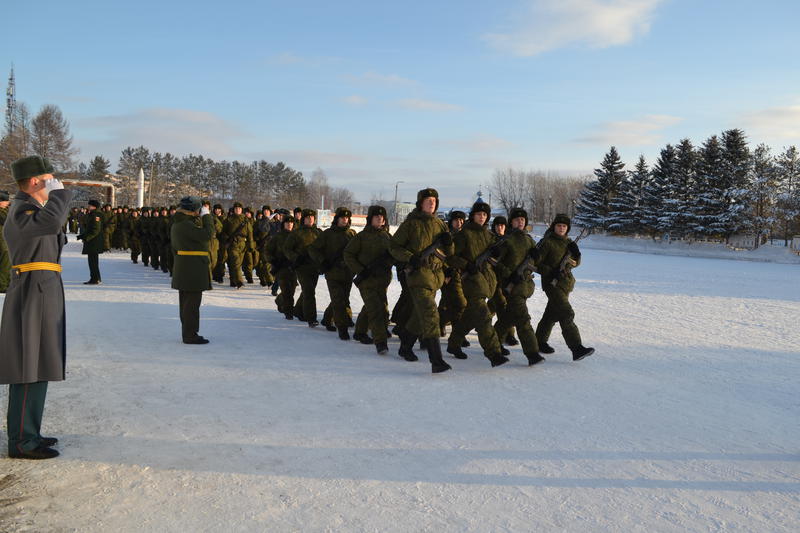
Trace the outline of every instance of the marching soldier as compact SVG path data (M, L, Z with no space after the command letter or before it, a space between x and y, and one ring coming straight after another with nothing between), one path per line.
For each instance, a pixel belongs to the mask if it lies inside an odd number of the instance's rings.
M321 230L316 227L316 211L312 209L303 209L301 215L302 227L294 230L292 234L286 239L284 246L284 253L291 262L301 288L301 294L294 308L294 315L300 319L306 321L310 327L318 326L315 292L319 276L319 271L309 254L308 248L321 235Z
M284 252L285 242L292 233L295 220L292 216L287 216L282 220L281 230L268 241L268 253L271 262L272 270L276 278L276 283L280 288L280 293L276 295L276 304L279 312L283 313L287 320L293 320L294 295L297 283L296 276L290 261Z
M245 249L242 262L242 272L248 284L254 284L253 271L257 262L256 256L256 249L257 249L253 232L254 232L255 220L252 211L249 207L244 210L245 219L248 225L248 234L250 235L250 239Z
M64 294L59 261L65 237L61 230L66 220L71 195L52 174L53 168L47 159L37 156L29 156L13 162L10 169L19 189L10 206L3 232L8 245L13 274L4 303L0 330L0 383L10 385L7 418L8 451L11 458L46 459L60 455L52 447L58 442L56 438L41 436L41 425L48 382L65 380L66 340Z
M171 285L173 289L179 290L179 312L181 323L183 344L208 344L208 340L198 334L199 328L199 311L202 299L202 292L211 289L209 261L209 245L214 229L214 224L208 208L202 206L200 198L193 196L181 198L180 207L174 215L174 223L170 229L170 240L174 257L174 270Z
M320 234L318 238L308 247L310 258L319 266L319 271L325 275L327 285L330 298L330 304L324 316L323 323L332 321L341 340L350 340L348 329L352 319L349 299L353 275L344 260L344 250L347 244L355 235L355 231L350 228L351 211L344 207L338 207L335 212L331 226Z
M129 218L127 224L127 243L131 253L130 257L133 264L137 264L139 254L142 253L142 249L139 229L139 225L141 221L138 209L131 209L129 213Z
M511 227L495 266L500 291L504 296L504 305L498 308L498 320L495 325L498 339L506 339L512 327L516 327L523 350L530 366L545 360L539 353L539 346L531 324L527 301L533 294L535 286L531 276L535 269L535 263L539 255L539 251L532 237L526 231L528 220L526 210L514 207L510 212Z
M580 265L581 255L579 247L567 236L572 225L569 217L563 214L557 214L540 244L540 256L537 263L544 291L548 298L548 302L536 330L536 335L540 351L546 354L554 353L554 349L547 343L555 321L560 324L563 338L572 352L574 362L595 353L593 348L583 346L578 328L574 321L574 312L569 301L569 295L575 284L575 279L572 274L572 269Z
M435 189L427 188L418 192L416 206L391 238L389 250L394 259L407 265L407 284L413 312L408 323L404 325L401 331L400 355L409 360L416 359L411 348L418 337L427 350L434 374L452 369L441 357L439 318L435 297L444 282L444 263L447 257L453 253L453 245L452 238L443 221L436 217L439 201L438 193Z
M160 210L158 207L154 207L151 212L151 216L147 224L147 231L148 239L151 255L151 267L155 270L161 269L160 263L163 258L161 256L160 227Z
M387 290L392 278L391 269L393 261L388 251L391 237L386 224L386 210L383 206L375 205L368 208L367 223L364 229L348 242L344 250L344 259L349 269L356 274L354 282L361 294L364 306L356 321L353 338L362 342L368 339L374 343L377 353L381 355L388 353L387 336L388 314ZM367 327L372 333L372 339L367 336Z
M225 240L224 227L224 223L226 219L225 211L220 204L213 205L213 214L216 220L215 224L216 234L216 239L218 243L218 251L217 256L212 274L212 279L218 283L224 283L225 266L227 261L227 243Z
M460 349L465 336L472 328L476 329L485 356L491 363L492 367L499 366L509 361L501 352L501 346L491 322L491 317L486 300L494 294L496 287L496 277L486 253L495 252L500 248L495 245L495 239L486 226L491 212L489 205L483 202L475 202L469 214L469 221L464 224L463 229L454 236L455 254L448 258L449 265L463 273L462 280L464 295L467 303L460 319L454 323L448 342L447 351L459 359L466 359L467 355Z
M461 273L457 269L450 267L445 269L445 281L441 291L439 306L441 336L445 335L445 328L447 324L451 324L455 325L460 319L467 304L462 285ZM448 226L451 233L454 236L462 230L466 216L464 212L459 210L454 210L449 213ZM469 346L469 342L464 339L463 346Z
M256 222L253 233L256 245L258 258L256 266L256 272L259 278L261 286L268 287L273 284L274 278L271 272L269 257L267 250L268 242L272 232L271 209L270 205L263 205L260 212L263 217Z
M228 262L228 269L230 280L230 286L238 289L243 286L242 265L246 251L252 241L252 233L251 228L247 220L243 214L243 205L236 201L233 205L233 212L227 218L223 224L223 231L227 248Z

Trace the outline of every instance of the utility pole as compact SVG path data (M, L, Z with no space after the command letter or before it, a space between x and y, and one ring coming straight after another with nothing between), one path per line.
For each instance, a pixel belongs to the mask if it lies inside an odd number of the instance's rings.
M398 196L398 188L399 184L404 183L404 181L397 181L395 185L395 194L394 198L393 211L394 225L398 224L397 208Z

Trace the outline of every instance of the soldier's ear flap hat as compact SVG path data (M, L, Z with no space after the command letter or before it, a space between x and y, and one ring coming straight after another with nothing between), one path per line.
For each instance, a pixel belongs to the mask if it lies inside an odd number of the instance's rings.
M352 218L352 212L348 208L344 207L338 207L335 212L332 225L337 225L339 218L343 217Z
M11 164L12 175L15 181L21 181L33 177L45 174L50 174L54 172L54 168L47 158L35 155L22 158L15 161Z
M500 215L502 216L496 216L493 220L491 226L492 230L493 230L497 227L496 226L501 224L507 226L508 224L507 220L504 216Z
M101 205L99 201L94 199L92 199L88 201L88 205L93 206L96 208L100 208Z
M482 202L476 202L472 207L470 211L469 216L470 220L472 221L474 214L479 212L483 212L487 215L487 219L484 223L484 225L488 223L488 221L491 216L491 209L488 203Z
M387 214L386 210L383 206L377 205L373 205L368 208L367 219L366 221L367 225L371 225L371 219L376 216L383 216L385 224L387 220Z
M222 210L223 208L221 204L214 204L213 209L218 209Z
M308 209L303 209L301 212L301 220L307 217L314 217L316 221L317 213L315 210L307 208Z
M419 191L417 194L416 208L421 210L422 201L426 198L432 197L435 198L435 210L438 210L439 204L439 195L437 190L432 188L427 188Z
M571 220L566 214L560 213L556 214L550 227L553 231L556 224L563 224L567 225L567 233L569 233L571 226Z
M519 217L524 217L526 225L528 224L528 216L526 211L521 208L517 207L511 209L509 213L509 221Z
M202 201L199 197L195 196L187 196L180 199L180 208L187 211L195 212L200 210L202 205Z

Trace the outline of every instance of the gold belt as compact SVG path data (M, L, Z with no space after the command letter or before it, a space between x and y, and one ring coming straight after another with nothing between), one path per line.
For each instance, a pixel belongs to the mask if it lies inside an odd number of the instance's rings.
M208 256L210 252L202 251L192 251L178 250L177 253L178 255L193 256Z
M33 262L17 265L12 266L12 269L17 271L18 274L25 272L35 271L39 270L43 270L61 272L63 267L58 263L44 262Z

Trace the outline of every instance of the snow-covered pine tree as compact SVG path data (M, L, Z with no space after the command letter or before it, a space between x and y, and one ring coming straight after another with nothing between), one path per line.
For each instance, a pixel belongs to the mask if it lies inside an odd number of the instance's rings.
M800 220L800 154L795 146L789 146L776 160L777 197L776 201L776 216L784 237L786 247L793 233L798 231L798 224Z
M668 144L661 152L651 172L650 179L644 187L642 194L642 221L646 230L653 238L667 229L670 220L667 215L668 210L664 200L667 194L669 185L672 181L676 159L676 152L674 147Z
M744 132L739 129L723 131L721 139L722 149L722 169L721 184L724 191L725 210L721 215L719 226L727 240L731 235L748 227L749 210L748 199L750 191L749 187L750 167L751 159Z
M752 153L751 160L750 196L749 198L751 219L749 224L757 236L756 247L760 246L761 238L775 222L774 207L777 188L776 170L773 158L767 145L760 143Z
M693 230L694 234L709 237L722 234L724 230L719 223L726 208L724 200L724 189L722 188L723 160L722 146L718 137L714 135L707 139L699 150L697 162L696 183L694 197L694 202L691 209Z
M671 166L672 172L663 174L663 198L664 212L659 219L659 226L664 231L668 231L673 238L680 237L685 237L692 232L692 218L691 209L696 182L697 153L689 139L682 139L675 150L674 162Z
M644 156L640 155L634 170L628 171L626 177L620 184L617 196L610 204L611 213L609 213L608 230L625 234L634 234L642 232L644 226L642 222L643 214L642 198L643 190L650 179L650 172Z
M592 229L597 228L607 229L607 220L611 201L617 194L619 185L625 175L623 163L615 147L612 146L602 162L600 168L595 169L594 173L597 179L588 183L582 192L576 209L575 224Z

